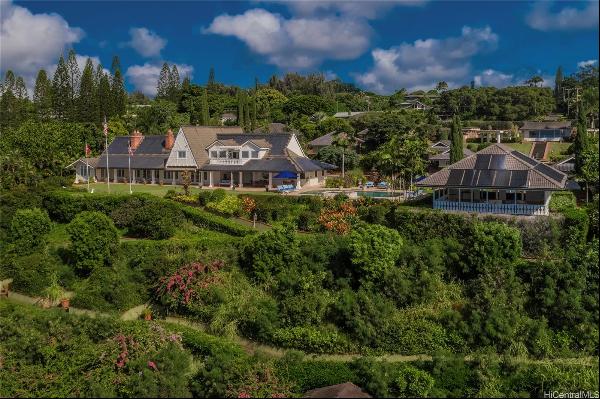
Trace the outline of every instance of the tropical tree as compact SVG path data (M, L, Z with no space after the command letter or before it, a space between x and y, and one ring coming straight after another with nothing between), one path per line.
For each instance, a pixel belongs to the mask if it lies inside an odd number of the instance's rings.
M52 95L51 91L52 87L52 83L48 78L45 70L41 69L38 73L34 89L33 102L34 104L35 114L38 120L48 120L51 114L52 100Z

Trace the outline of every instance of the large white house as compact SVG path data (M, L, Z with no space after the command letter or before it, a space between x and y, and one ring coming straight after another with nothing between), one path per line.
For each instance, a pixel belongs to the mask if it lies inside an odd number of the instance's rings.
M331 166L308 158L302 149L295 133L244 133L240 127L182 126L177 134L173 148L166 163L166 171L177 173L188 170L193 173L193 181L200 186L272 187L282 184L295 184L297 188L307 185L316 185L323 181Z
M116 137L98 159L95 169L96 181L130 182L156 184L182 184L184 171L189 172L192 183L199 186L216 187L275 187L282 184L293 184L298 188L307 185L316 185L324 181L328 169L335 166L309 159L302 149L295 133L244 133L240 127L194 126L182 126L175 136L170 129L166 135L144 135L137 130L130 136L122 136ZM132 154L128 154L131 146Z

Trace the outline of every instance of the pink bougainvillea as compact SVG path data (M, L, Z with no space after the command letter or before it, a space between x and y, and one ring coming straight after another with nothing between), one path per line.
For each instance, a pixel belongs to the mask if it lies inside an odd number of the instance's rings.
M158 371L158 369L155 363L156 362L150 361L147 362L148 367L154 370L154 371Z
M159 296L166 299L171 306L189 305L196 297L198 290L206 289L212 285L221 281L220 277L215 273L219 270L223 268L224 264L222 261L216 261L209 264L205 264L200 262L196 262L183 266L170 276L163 277L159 283L158 292Z

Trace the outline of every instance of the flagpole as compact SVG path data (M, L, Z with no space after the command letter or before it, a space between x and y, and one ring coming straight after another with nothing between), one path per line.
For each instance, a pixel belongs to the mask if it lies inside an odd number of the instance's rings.
M131 195L132 193L132 185L131 166L131 143L129 144L128 153L128 167L129 185L129 191Z
M86 171L87 185L87 189L88 193L90 192L89 181L89 162L87 158L88 156L88 146L86 142L84 150L84 159L86 163Z
M108 132L108 128L106 120L106 116L104 116L104 124L103 128L105 137L105 142L106 160L106 164L107 180L106 178L107 184L107 192L110 193L110 179L109 160L108 143L107 138Z

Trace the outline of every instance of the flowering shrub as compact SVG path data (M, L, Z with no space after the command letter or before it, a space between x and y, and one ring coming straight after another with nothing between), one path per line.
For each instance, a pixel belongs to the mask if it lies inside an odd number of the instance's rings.
M194 300L198 298L198 290L205 290L210 286L221 281L220 275L213 273L223 268L224 264L222 261L216 261L208 265L199 262L195 262L182 267L170 276L164 277L159 281L158 293L165 303L171 307L176 308L180 306L185 306Z
M357 215L357 210L351 202L343 202L339 204L333 203L328 204L322 209L318 218L318 221L321 226L327 230L335 232L341 235L347 234L351 229L352 220Z
M230 195L226 195L221 199L217 201L213 201L209 202L206 206L208 209L220 214L227 216L239 215L242 208L242 200L236 196Z
M198 202L198 196L196 195L191 195L179 194L181 195L176 195L171 197L171 199L182 203L194 205Z
M255 200L253 198L246 196L245 195L242 199L242 209L245 213L250 214L252 214L256 208L257 205Z

